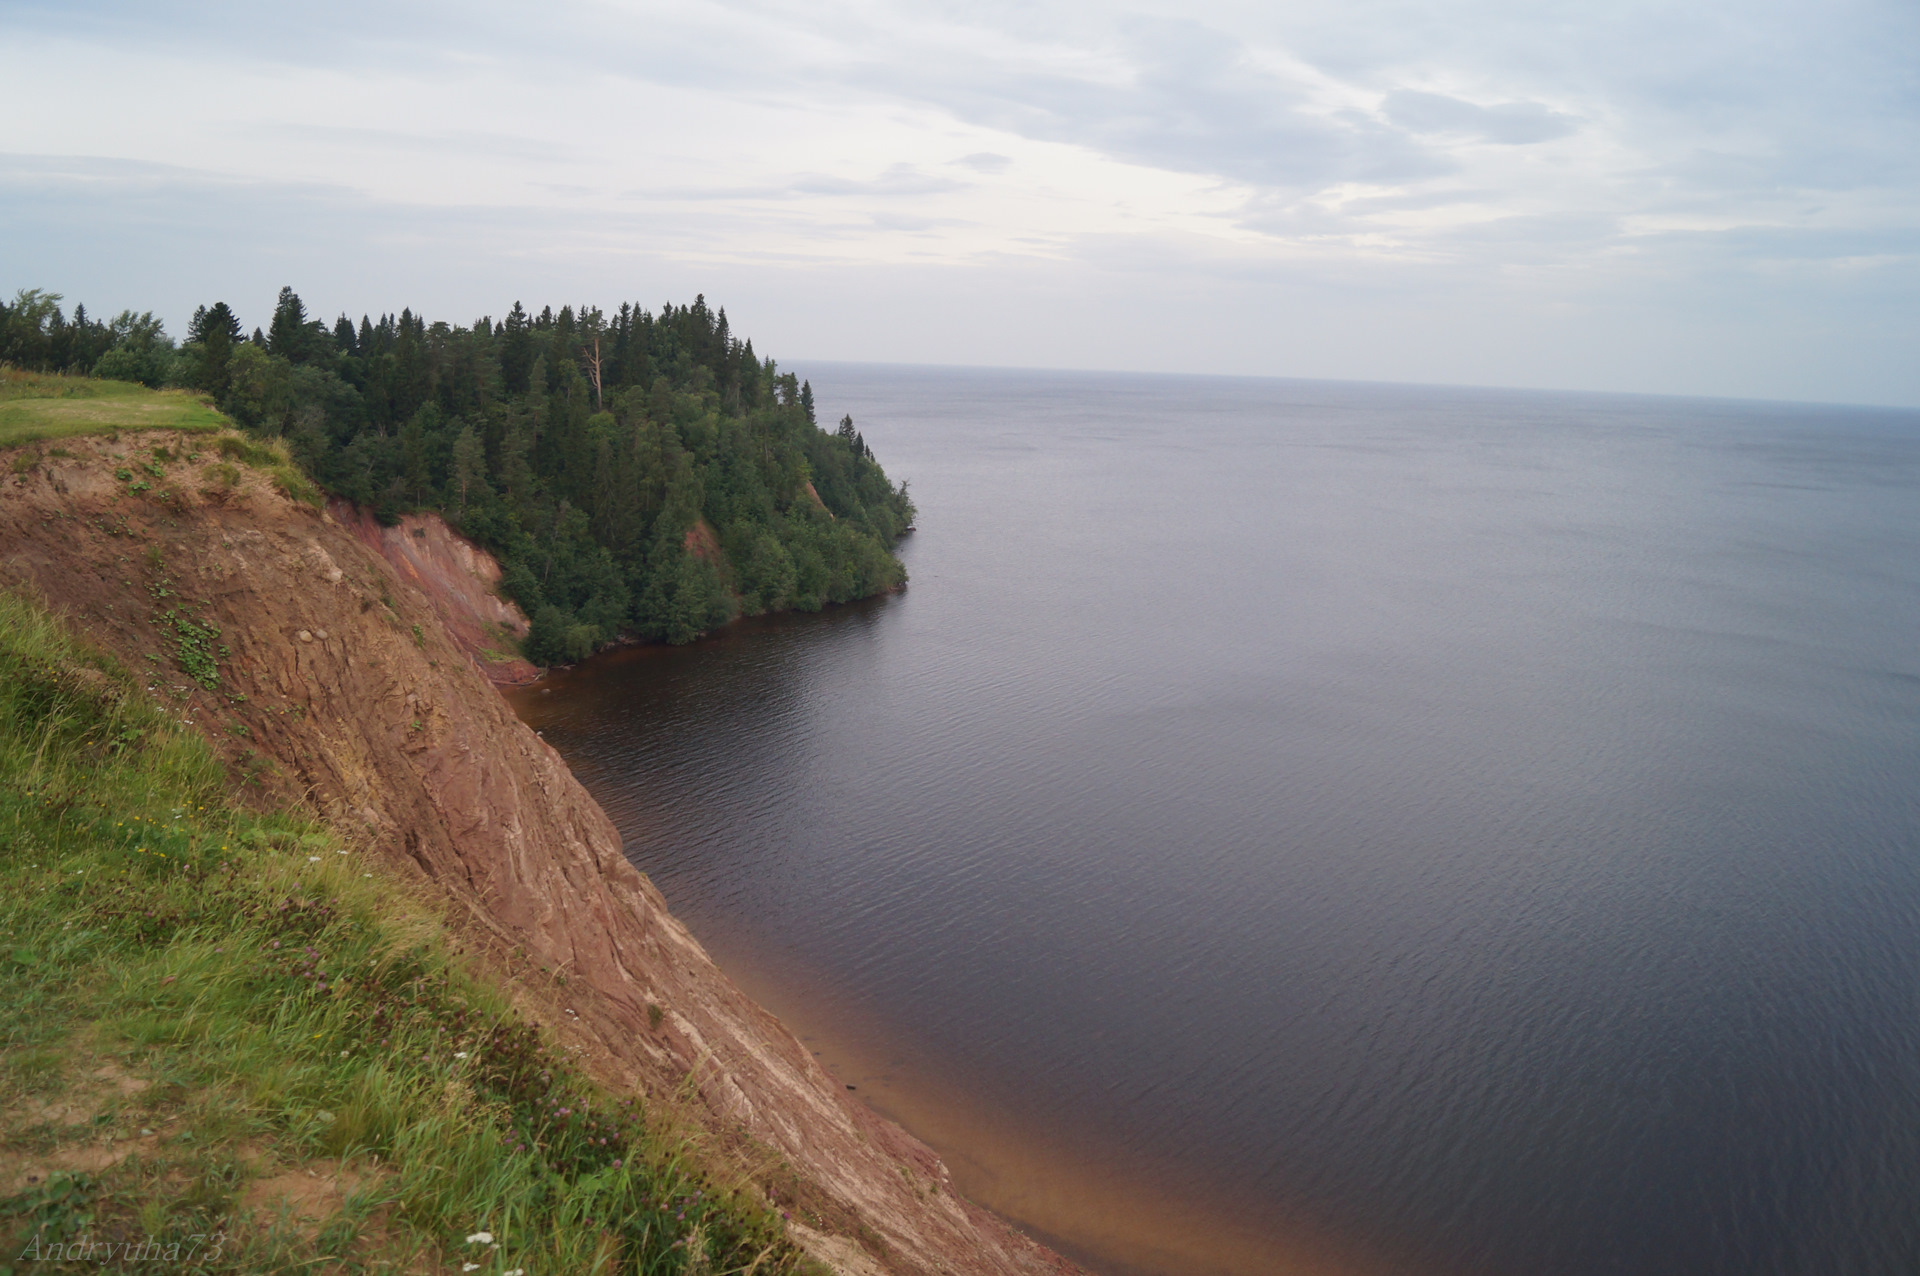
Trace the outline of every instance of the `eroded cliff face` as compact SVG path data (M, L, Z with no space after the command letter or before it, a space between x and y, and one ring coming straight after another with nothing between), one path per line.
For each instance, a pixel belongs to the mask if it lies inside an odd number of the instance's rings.
M518 686L538 681L540 669L515 654L514 640L526 637L530 621L515 604L496 593L502 571L493 557L452 531L439 516L431 514L408 514L393 526L382 526L370 511L335 498L327 503L327 513L369 548L387 560L400 578L423 594L433 606L449 637L476 662L476 667L495 685Z
M28 584L132 669L149 674L152 693L208 737L262 803L305 802L427 892L445 900L478 960L508 983L527 1015L547 1023L607 1080L689 1103L716 1137L761 1158L784 1192L799 1194L823 1228L797 1230L814 1253L846 1273L1028 1273L1072 1271L1064 1262L952 1193L946 1169L929 1149L850 1098L786 1029L736 989L622 854L616 830L551 749L512 715L476 658L449 633L441 613L483 615L486 603L432 596L432 577L465 552L430 527L384 529L287 501L258 473L221 466L214 455L183 457L206 438L131 433L0 454L0 584ZM130 481L115 476L138 463L162 472Z

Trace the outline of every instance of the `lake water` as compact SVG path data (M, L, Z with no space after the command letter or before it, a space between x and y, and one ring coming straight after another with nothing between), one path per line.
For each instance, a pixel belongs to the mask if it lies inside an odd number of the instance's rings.
M946 1154L968 1192L1105 1273L1844 1274L1920 1271L1920 414L1807 406L1300 382L808 365L824 422L848 412L921 507L906 593L812 616L750 621L690 648L617 651L516 699L618 823L632 857L732 975L803 1034L843 1078Z

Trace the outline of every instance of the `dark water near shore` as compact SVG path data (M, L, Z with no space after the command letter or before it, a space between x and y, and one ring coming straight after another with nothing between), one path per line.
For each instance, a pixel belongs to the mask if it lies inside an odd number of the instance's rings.
M1284 1271L1547 1274L1887 1273L1920 1271L1920 415L1818 407L1284 382L897 369L809 366L824 420L850 411L892 474L911 478L921 527L901 548L914 579L907 593L813 616L750 622L688 649L615 652L518 701L623 828L629 854L734 976L798 1028L861 1093L942 1148L972 1193L1113 1272Z

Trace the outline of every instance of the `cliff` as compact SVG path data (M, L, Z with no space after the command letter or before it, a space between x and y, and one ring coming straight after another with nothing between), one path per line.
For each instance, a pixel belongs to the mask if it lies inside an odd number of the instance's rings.
M519 686L537 681L541 670L517 655L513 641L527 637L529 620L515 604L495 592L502 574L498 563L487 553L455 533L435 514L405 514L395 526L382 526L369 511L337 498L327 501L327 514L374 552L386 559L401 579L426 596L454 644L474 660L483 674L496 685Z
M207 737L259 804L305 803L440 904L463 934L471 959L505 985L527 1017L545 1025L601 1079L684 1107L708 1132L712 1152L753 1167L821 1226L794 1228L808 1250L844 1273L1029 1273L1071 1271L1071 1266L952 1193L946 1169L929 1149L850 1098L786 1029L735 988L622 854L617 832L550 747L512 717L474 651L490 624L510 629L515 618L488 614L485 559L429 519L381 530L352 514L290 500L265 472L231 462L209 437L140 432L9 450L0 497L0 585L30 584L93 641L150 678L150 692Z

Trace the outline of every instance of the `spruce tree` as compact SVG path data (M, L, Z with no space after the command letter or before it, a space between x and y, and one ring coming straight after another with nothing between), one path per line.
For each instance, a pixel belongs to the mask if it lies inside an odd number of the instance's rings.
M304 304L290 287L282 287L269 328L267 346L270 352L296 363L303 362L306 355L307 319Z

